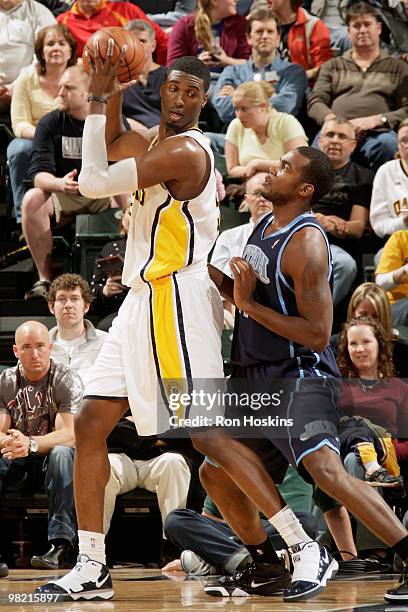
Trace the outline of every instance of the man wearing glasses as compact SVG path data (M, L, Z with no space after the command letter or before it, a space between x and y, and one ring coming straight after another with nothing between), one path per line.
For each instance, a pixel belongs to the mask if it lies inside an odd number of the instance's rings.
M338 117L325 121L318 140L319 147L331 160L335 169L335 181L332 190L311 208L327 233L333 260L334 272L333 301L336 307L347 295L357 274L357 264L355 259L358 255L359 241L362 237L368 221L373 173L351 161L350 157L357 145L354 128L348 120Z

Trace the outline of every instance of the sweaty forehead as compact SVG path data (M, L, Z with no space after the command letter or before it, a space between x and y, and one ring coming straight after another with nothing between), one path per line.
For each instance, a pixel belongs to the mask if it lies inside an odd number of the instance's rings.
M199 89L204 93L204 87L202 79L196 76L183 72L176 70L172 70L169 74L167 78L167 82L176 82L184 85L188 87L195 87Z
M300 152L294 149L282 155L281 161L285 161L291 165L294 170L300 171L306 166L307 166L309 162L307 158L303 156Z

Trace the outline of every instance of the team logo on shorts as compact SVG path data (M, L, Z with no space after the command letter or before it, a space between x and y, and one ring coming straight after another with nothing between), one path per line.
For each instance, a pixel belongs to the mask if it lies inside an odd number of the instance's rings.
M324 434L330 437L337 437L337 430L335 426L332 422L324 420L317 420L306 424L305 426L305 430L299 437L300 441L305 441L311 438L320 434Z
M172 395L177 395L178 396L184 393L185 389L184 385L180 382L176 380L167 380L162 382L164 382L164 384L167 396Z

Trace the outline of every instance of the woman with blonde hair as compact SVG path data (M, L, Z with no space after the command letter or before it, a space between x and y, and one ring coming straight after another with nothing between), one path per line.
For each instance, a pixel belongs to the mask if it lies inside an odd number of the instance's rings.
M63 24L54 24L43 28L38 32L35 43L35 52L38 63L33 70L22 72L15 82L13 95L10 109L12 128L16 138L10 142L7 151L16 222L21 224L21 204L25 191L23 181L26 177L34 135L37 123L44 115L58 108L59 102L58 94L60 78L67 67L75 64L77 60L76 51L76 43L68 29Z
M347 322L349 322L354 318L369 316L378 320L381 324L389 339L393 339L392 319L390 305L383 289L376 284L371 282L366 282L358 286L354 291L349 302L347 314Z
M385 292L379 285L371 282L366 282L358 286L354 291L350 299L347 314L347 323L362 317L370 317L377 320L382 326L386 335L388 340L392 342L392 353L393 363L398 376L404 378L408 378L408 341L400 339L398 332L392 328L392 321L391 310L389 302ZM331 337L331 346L336 354L338 350L339 333Z
M206 64L212 72L220 72L225 66L243 63L249 58L250 48L247 38L247 20L242 16L237 14L236 8L237 0L198 0L196 12L181 19L173 26L169 39L167 57L167 65L169 65L176 59L183 56L196 56Z
M246 180L258 172L265 172L269 170L272 160L278 160L287 152L297 147L307 145L307 138L303 128L297 119L290 114L278 112L270 106L269 100L274 91L272 85L265 81L252 81L241 84L233 93L233 101L236 117L229 125L226 135L225 150L228 174Z

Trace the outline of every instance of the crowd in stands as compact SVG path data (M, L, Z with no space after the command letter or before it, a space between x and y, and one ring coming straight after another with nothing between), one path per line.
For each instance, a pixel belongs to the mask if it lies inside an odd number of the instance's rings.
M8 210L28 247L38 278L24 298L46 300L57 325L49 331L40 323L31 320L17 328L14 349L18 365L0 374L0 488L23 486L29 479L31 486L44 487L49 498L48 553L31 557L32 567L52 569L71 566L75 557L76 527L72 482L74 449L73 416L80 403L84 380L129 289L120 283L131 209L130 194L94 200L79 193L77 178L81 168L82 133L88 110L88 79L80 61L87 38L101 27L120 26L132 31L145 47L145 66L137 82L124 93L122 109L126 128L153 137L160 115L160 89L166 77L166 67L179 57L194 54L210 67L212 78L209 101L199 124L212 144L228 193L241 193L240 210L250 211L250 221L220 233L210 262L229 275L228 260L240 254L258 219L272 208L258 191L271 164L288 151L308 143L321 149L332 160L336 175L333 189L312 208L328 237L334 274L333 298L336 326L331 342L345 384L340 405L344 416L341 431L342 455L347 471L382 490L388 487L403 499L408 471L408 389L404 380L408 369L408 243L408 1L374 0L359 1L245 0L174 0L172 9L164 13L158 1L146 12L135 2L110 0L0 0L0 117L14 132L6 151L13 206ZM206 498L202 515L188 505L192 487L199 487L196 476L199 459L191 448L180 448L168 441L139 439L130 416L124 416L109 440L111 476L105 495L104 532L108 531L117 496L138 486L157 493L163 525L162 561L171 559L166 553L170 542L180 559L167 566L168 571L181 569L191 574L232 573L248 563L249 553L226 525L211 499ZM96 214L111 207L122 207L120 238L105 245L96 260L90 284L74 273L53 278L53 228L69 224L78 213ZM317 491L315 497L344 561L365 553L387 558L382 544L360 526L355 540L347 510ZM300 519L311 538L317 537L316 523L306 507ZM367 282L362 256L368 252L375 260L374 282ZM224 328L231 329L234 323L232 307L225 303ZM34 369L28 353L33 349L42 355ZM27 406L40 396L42 403L26 417ZM272 530L269 535L278 548L285 548ZM224 204L236 208L236 197L227 196ZM104 265L108 258L115 258L116 268ZM84 315L91 312L95 325Z

